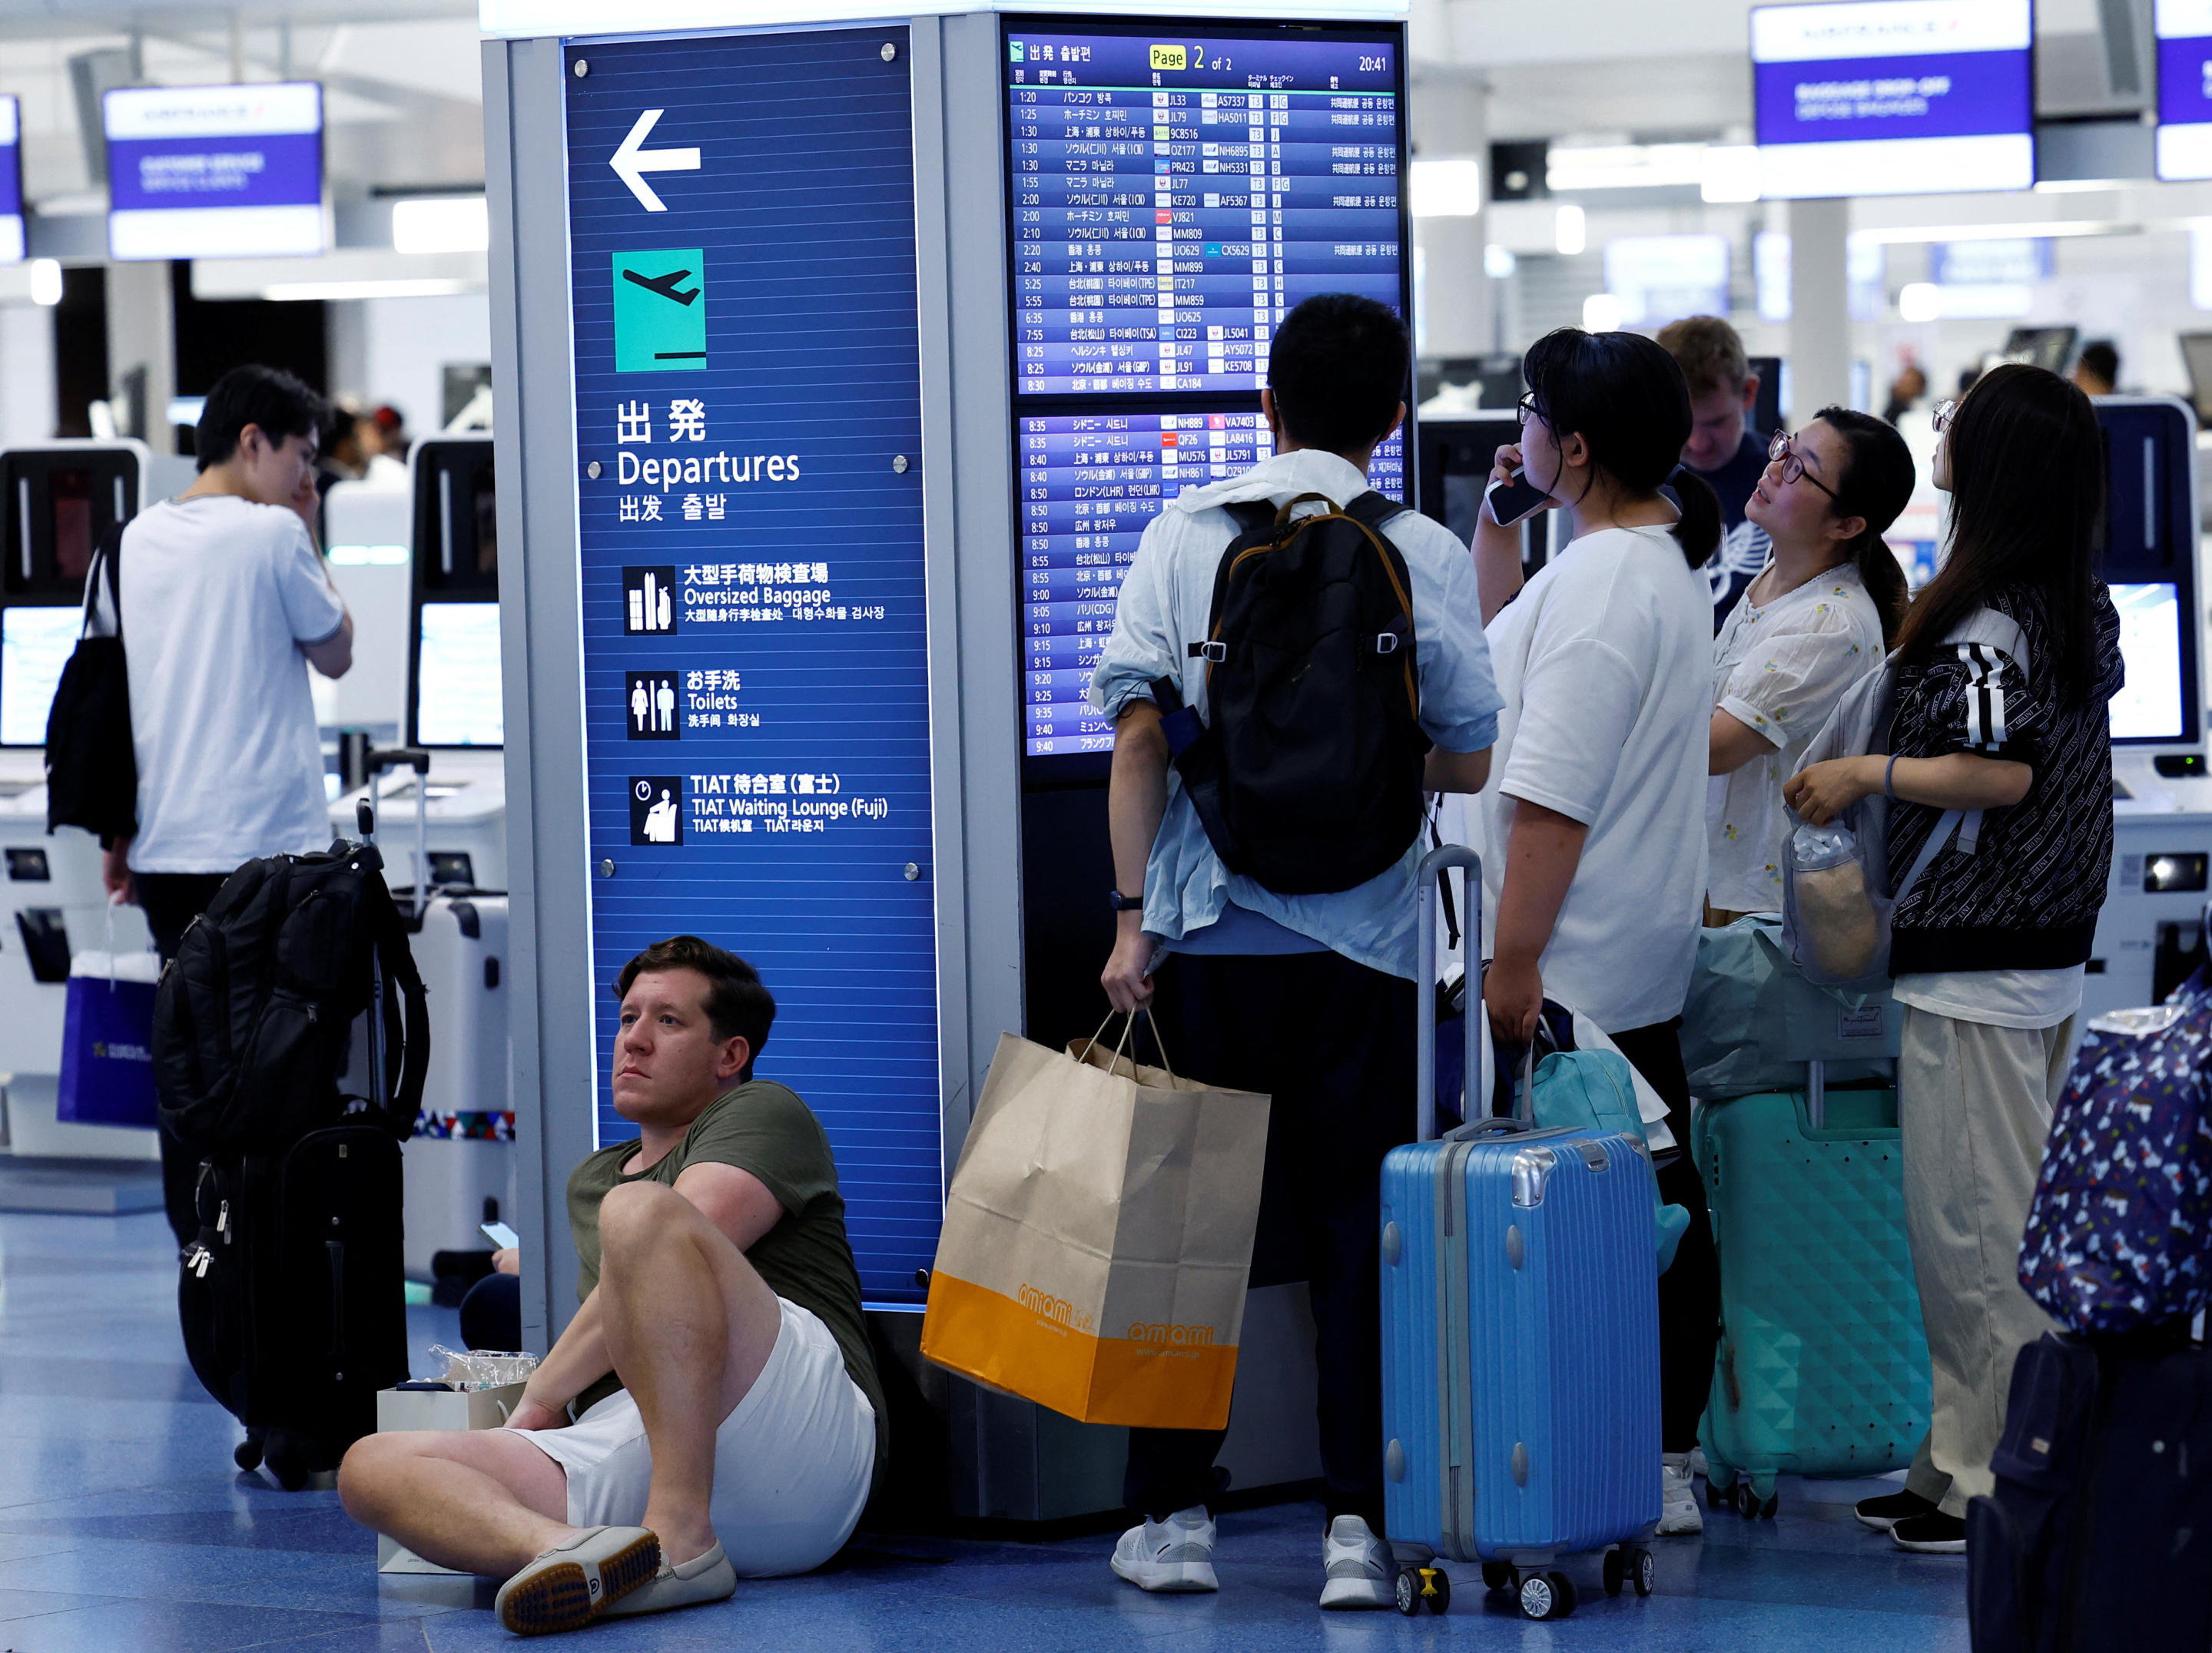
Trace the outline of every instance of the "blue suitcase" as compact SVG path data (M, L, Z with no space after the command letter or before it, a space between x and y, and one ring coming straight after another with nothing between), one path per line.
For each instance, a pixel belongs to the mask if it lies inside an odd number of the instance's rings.
M1433 995L1420 995L1419 1106L1422 1141L1392 1151L1382 1172L1382 1285L1387 1529L1401 1565L1397 1601L1402 1613L1446 1609L1449 1582L1434 1560L1480 1561L1490 1588L1512 1591L1528 1618L1562 1618L1575 1607L1576 1585L1559 1563L1570 1556L1602 1551L1606 1591L1650 1594L1656 1570L1646 1543L1661 1517L1659 1350L1654 1176L1642 1145L1627 1135L1575 1129L1538 1129L1526 1119L1478 1119L1433 1141ZM1419 875L1421 980L1434 980L1433 881L1454 865L1466 869L1471 909L1480 873L1473 851L1449 845L1424 857ZM1469 1008L1468 1071L1477 1071L1480 1025Z

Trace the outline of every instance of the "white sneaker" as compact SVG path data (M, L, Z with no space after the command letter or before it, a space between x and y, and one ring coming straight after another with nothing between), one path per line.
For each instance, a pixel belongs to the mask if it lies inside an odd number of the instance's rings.
M1212 1559L1217 1528L1205 1507L1201 1505L1175 1512L1164 1522L1146 1521L1124 1533L1117 1544L1111 1563L1113 1571L1120 1577L1149 1592L1172 1593L1213 1592L1218 1587Z
M1703 1529L1702 1516L1696 1499L1688 1454L1662 1454L1662 1513L1656 1532L1662 1535L1682 1535L1700 1534Z
M1378 1608L1395 1605L1396 1567L1388 1543L1374 1535L1363 1517L1346 1514L1334 1518L1324 1541L1325 1585L1318 1605L1326 1609Z

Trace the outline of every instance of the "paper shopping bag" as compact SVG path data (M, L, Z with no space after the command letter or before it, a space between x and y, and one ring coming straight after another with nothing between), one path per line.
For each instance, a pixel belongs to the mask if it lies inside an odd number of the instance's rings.
M1262 1178L1269 1098L1175 1076L1090 1040L1061 1052L1003 1034L951 1184L924 1320L921 1353L947 1368L1087 1423L1218 1429L1226 1425Z
M159 964L154 953L83 953L75 955L66 988L64 1033L57 1099L57 1118L66 1123L153 1128L158 1123L150 1040Z

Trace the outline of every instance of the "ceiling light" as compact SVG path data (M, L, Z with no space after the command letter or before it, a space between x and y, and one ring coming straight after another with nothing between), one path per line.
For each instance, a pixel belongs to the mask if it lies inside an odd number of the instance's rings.
M1486 275L1493 279L1506 279L1513 275L1517 266L1517 261L1512 249L1495 243L1486 245L1484 252L1484 268Z
M1557 209L1555 222L1555 248L1559 254L1568 256L1578 255L1585 250L1587 232L1585 213L1580 206L1566 203Z
M1414 160L1411 165L1411 212L1417 218L1477 215L1481 207L1481 162L1471 157L1433 160Z
M2136 232L2143 227L2140 224L2108 220L2049 221L1996 223L1899 226L1852 228L1850 239L1884 245L2026 238L2066 238Z
M1901 318L1913 324L1947 318L2016 318L2027 315L2033 306L2033 288L2024 283L1982 282L1940 285L1929 282L1908 283L1899 290L1898 306Z
M1754 145L1709 145L1704 151L1700 189L1701 199L1709 203L1756 202L1760 197L1760 172L1758 149Z
M1601 292L1586 296L1583 307L1583 327L1589 332L1607 332L1618 330L1622 323L1624 308L1622 300L1613 294Z
M420 197L396 201L392 211L392 238L394 249L401 253L417 254L483 251L489 247L488 206L483 195L455 197Z
M1550 148L1547 156L1547 184L1553 192L1627 188L1694 186L1700 183L1707 146L1700 142L1682 143L1595 145Z
M459 279L381 280L273 282L263 289L262 297L271 301L313 300L334 301L369 299L449 296L471 291L473 284Z
M32 260L29 268L30 298L39 306L50 307L58 305L63 296L64 282L62 266L57 260L47 258Z

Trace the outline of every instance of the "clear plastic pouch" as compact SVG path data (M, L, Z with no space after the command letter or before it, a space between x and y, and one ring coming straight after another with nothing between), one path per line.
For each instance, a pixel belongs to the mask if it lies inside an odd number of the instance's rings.
M1824 826L1802 823L1793 831L1785 851L1785 940L1791 960L1811 983L1831 987L1855 986L1887 978L1893 903L1881 891L1881 879L1869 862L1862 837L1839 819Z
M471 1391L491 1389L527 1382L539 1361L534 1353L481 1351L454 1351L440 1345L432 1345L428 1352L434 1357L442 1358L447 1365L440 1380L454 1391Z

